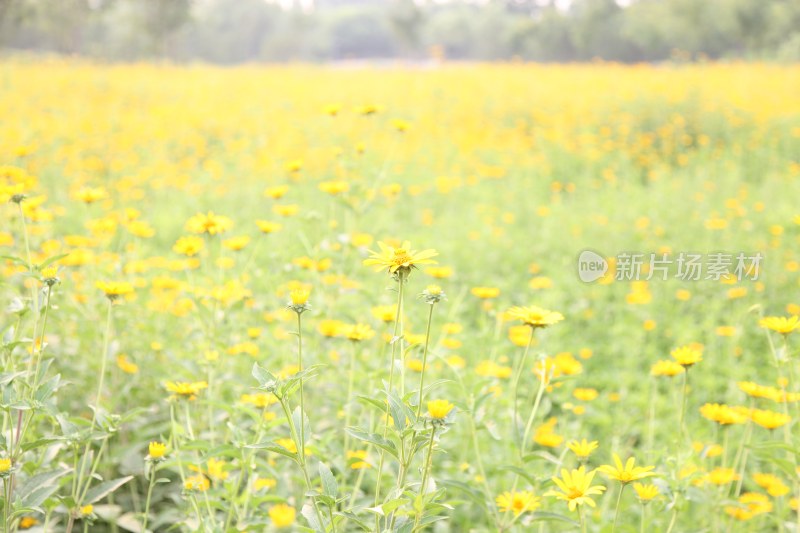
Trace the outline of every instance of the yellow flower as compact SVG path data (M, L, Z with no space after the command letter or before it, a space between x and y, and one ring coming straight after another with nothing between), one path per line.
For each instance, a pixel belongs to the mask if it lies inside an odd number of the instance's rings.
M208 383L204 381L196 382L176 382L170 381L165 384L165 388L170 392L173 392L176 396L193 400L200 391L208 387Z
M427 403L428 411L429 416L434 419L440 420L446 418L453 408L455 406L447 400L439 399L436 400L432 400Z
M311 291L307 289L299 288L290 291L290 295L291 305L296 306L303 306L307 303L310 296Z
M573 511L580 505L586 504L592 507L597 506L591 496L600 495L606 490L606 487L598 485L590 486L596 471L586 472L586 466L581 466L577 469L573 469L571 472L566 469L561 469L561 478L556 477L550 478L557 486L559 490L549 490L544 496L553 496L560 500L566 501L570 510Z
M167 448L166 444L159 442L154 441L149 443L148 449L149 455L151 459L160 459L164 457L167 452Z
M723 404L715 404L707 403L700 408L700 412L703 417L709 420L716 422L721 425L743 424L747 421L747 417L741 412Z
M264 196L274 199L280 199L289 191L289 187L285 185L275 186L267 188L264 192ZM302 162L296 161L289 164L296 166L296 170L300 170L302 166Z
M93 505L89 504L84 506L80 507L80 512L81 516L88 516L92 514L94 510L94 509Z
M256 224L258 228L262 233L267 234L273 233L278 231L282 228L282 224L263 220L257 220Z
M557 422L557 417L551 417L543 424L538 427L537 428L533 437L534 442L542 446L547 447L555 448L561 445L564 439L564 437L555 433L555 426Z
M768 317L762 318L759 322L759 326L782 334L787 335L800 328L800 316L792 316L790 317Z
M357 450L355 451L348 451L346 454L350 468L354 470L370 468L372 465L366 462L367 456L367 450Z
M389 273L393 274L398 271L405 274L418 265L437 263L431 259L439 254L436 251L431 249L420 251L410 250L410 242L406 241L398 248L392 247L383 242L379 241L378 244L380 252L370 251L371 256L363 261L364 266L374 266L376 272L387 268Z
M349 325L343 327L343 335L348 339L356 342L366 340L372 338L375 333L368 324L357 324Z
M562 321L564 317L561 313L545 309L535 306L528 306L524 307L516 306L509 309L506 313L507 317L511 319L516 319L533 328L542 328L550 326Z
M613 454L615 466L609 465L599 466L598 471L602 472L612 479L619 481L623 484L625 484L652 476L657 475L652 471L655 467L654 466L642 467L635 467L635 458L630 457L624 466L617 454Z
M203 492L208 490L210 487L210 482L206 476L201 473L186 478L184 484L184 488L187 490L195 490Z
M202 238L192 235L194 236L187 236L181 237L177 240L172 249L176 253L190 257L197 255L204 247L204 242Z
M245 235L237 236L223 241L223 245L227 248L232 251L240 251L248 245L250 241L250 237Z
M38 524L40 522L36 518L28 516L21 518L18 526L22 529L29 529Z
M277 528L281 528L290 526L294 524L296 513L294 508L286 504L278 504L270 508L268 512L273 525Z
M336 195L349 191L349 184L344 181L326 181L328 182L323 182L318 185L318 188L322 191L335 196Z
M657 486L652 484L644 484L636 482L633 486L638 498L643 502L649 501L653 499L659 495L659 490Z
M490 299L498 297L500 294L500 289L493 287L474 287L470 289L471 294L481 299Z
M723 485L739 479L740 477L733 468L729 468L717 467L705 476L705 481L717 485Z
M263 478L257 477L254 483L255 490L269 489L274 488L277 484L277 480L272 478Z
M573 395L577 400L584 401L592 401L598 397L598 390L591 388L577 388L573 391Z
M575 440L567 443L567 448L571 450L576 456L582 459L587 458L592 452L598 448L598 441L594 441L588 442L585 438L580 441Z
M541 499L529 491L517 491L511 492L507 491L497 496L496 501L499 511L504 513L508 511L512 511L516 517L525 512L533 511L541 506Z
M663 376L672 377L685 371L685 368L677 362L670 360L659 360L651 368L651 374L655 376Z
M229 473L224 469L227 464L224 460L219 460L214 458L210 458L207 463L207 474L211 479L224 480L229 477Z
M129 283L125 282L103 281L98 281L96 285L106 296L108 299L113 301L121 296L125 296L134 292L133 286Z
M778 476L768 473L754 473L753 478L757 485L766 490L772 497L779 497L787 494L790 490Z
M43 280L48 280L56 278L58 273L58 267L55 265L51 265L46 267L41 270L41 276Z
M84 187L75 192L74 197L78 200L83 202L89 204L105 199L107 196L106 190L101 187Z
M453 269L449 267L429 267L425 269L425 273L429 275L434 278L441 279L445 279L451 277L453 274Z
M785 425L791 421L791 417L785 414L768 410L753 409L750 413L750 416L753 422L766 429L773 430Z
M334 117L341 111L342 105L340 104L329 104L324 107L324 113L330 116Z
M688 368L701 361L702 361L702 352L694 346L690 345L675 348L671 353L676 362L686 368Z
M8 473L11 468L12 464L12 462L10 458L0 458L0 474Z
M773 508L772 504L765 495L757 493L748 492L741 495L738 500L739 506L726 506L724 509L727 514L740 521L748 520L759 514L771 512Z
M127 355L123 354L119 354L116 359L117 364L120 369L124 372L128 374L134 374L138 373L139 369L138 365L132 362L128 359Z
M296 204L284 204L280 205L274 205L272 209L273 213L285 217L291 217L295 215L299 212L300 206Z
M210 211L206 214L199 213L191 217L186 224L186 230L193 233L202 234L206 233L213 236L224 232L231 228L233 223L228 217L217 215Z
M386 323L393 322L396 316L396 310L395 306L387 305L382 306L377 306L372 308L371 311L373 317Z

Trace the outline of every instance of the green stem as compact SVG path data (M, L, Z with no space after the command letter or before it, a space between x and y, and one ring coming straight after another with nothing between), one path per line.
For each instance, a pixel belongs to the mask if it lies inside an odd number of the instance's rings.
M585 518L582 506L579 506L579 511L580 523L581 531L582 533L586 533L587 531L587 527Z
M52 286L48 286L43 317L43 324L40 336L41 341L38 350L36 350L35 345L36 343L34 338L34 349L36 353L33 378L33 386L30 392L32 398L38 385L39 372L44 346L44 339L49 311L50 305L50 297L52 289Z
M92 420L90 427L88 439L84 449L77 481L75 499L77 506L81 501L81 487L83 479L83 474L86 469L86 462L88 459L91 446L91 435L96 426L97 420L97 415L100 408L100 402L102 395L106 370L107 354L110 342L110 336L112 320L112 301L109 299L108 303L103 348L101 354L101 367ZM86 488L91 484L91 475Z
M304 387L303 380L301 377L299 386L300 400L300 440L298 448L298 453L301 457L305 457L305 421L304 398ZM302 372L303 368L302 349L302 338L301 313L297 313L298 339L298 372Z
M157 467L154 462L152 466L149 473L149 481L147 493L142 526L142 532L147 533L147 528L152 492L155 484Z
M348 383L347 394L345 398L346 405L345 424L345 429L351 427L353 394L356 357L357 353L356 345L356 341L353 340L348 372ZM343 452L346 460L349 449L349 434L346 430L345 432Z
M423 473L422 481L419 492L420 499L424 502L427 486L429 476L432 464L432 458L436 428L434 425L431 431L431 436L428 447L428 451L426 463ZM421 518L424 513L424 504L415 517L414 525L412 529L412 533L417 530Z
M513 391L513 417L514 437L519 438L518 425L518 388L522 372L524 371L525 366L527 359L534 335L534 328L531 327L528 341L524 352L514 376Z
M540 380L535 401L531 412L527 422L520 449L520 458L523 458L527 447L528 439L532 425L538 411L545 388L545 379L543 375Z
M300 455L300 450L298 433L285 398L281 398L279 399L285 415L289 424L291 434L298 452L297 454L298 458L297 461L301 469L306 485L306 490L310 492L313 490L307 468L306 460L304 455ZM312 496L311 498L312 504L320 524L324 526L324 520L316 499ZM301 419L301 424L303 423Z
M646 507L643 503L642 506L641 512L640 527L640 533L644 533L645 531L646 517Z
M618 496L616 503L614 518L612 526L612 533L614 533L616 529L620 508L621 499L625 488L626 484L622 484L619 491Z
M430 308L426 331L425 345L424 345L422 366L420 379L418 403L416 416L418 420L421 414L423 396L424 378L427 365L427 359L429 344L433 311L435 303L431 303Z
M402 338L403 332L401 327L403 303L404 277L402 274L398 274L398 295L396 307L394 331L391 342L391 353L389 383L389 391L391 392L393 385L395 362L396 348L400 341L398 338L398 330ZM385 458L385 451L381 448L379 456L379 462L376 477L376 481L374 505L377 507L380 502L380 498L382 479L382 474ZM388 422L384 421L383 439L386 438L388 431ZM375 529L379 530L380 517L376 513L375 520Z
M685 368L683 375L683 381L682 392L681 409L679 419L679 432L678 443L680 443L680 439L684 438L685 429L684 424L687 399L688 383L688 368Z

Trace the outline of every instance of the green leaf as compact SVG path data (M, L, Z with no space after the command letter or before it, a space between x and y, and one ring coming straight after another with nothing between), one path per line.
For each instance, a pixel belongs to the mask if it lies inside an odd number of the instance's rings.
M387 407L386 402L370 397L365 396L361 395L357 395L357 399L362 402L376 407L383 412L387 412Z
M322 524L320 524L315 511L311 504L305 504L301 511L302 516L308 521L309 525L313 530L318 531L324 531Z
M323 488L323 493L328 496L336 499L338 492L338 484L329 467L320 461L319 466L318 466Z
M27 261L26 261L21 258L13 256L4 255L0 255L0 259L7 260L25 267L26 267L27 269L28 265Z
M533 522L540 521L556 521L568 523L576 527L580 527L580 523L575 521L570 518L556 513L548 512L542 512L536 511L533 517Z
M58 485L44 485L36 488L29 492L24 498L20 498L19 505L30 508L39 506L59 489Z
M536 485L536 480L535 476L523 469L515 466L502 466L498 468L501 470L507 470L515 473L519 475L530 482L531 484Z
M40 270L45 268L51 264L60 260L70 255L69 253L66 253L54 256L47 259L40 264L36 267Z
M254 363L252 370L252 376L254 377L261 387L269 387L274 385L278 381L277 377L267 370L262 367L257 364L259 363Z
M12 372L4 373L0 374L0 387L8 384L18 377L23 375L27 373L23 371L21 372ZM23 344L20 341L19 344ZM3 346L8 346L7 344Z
M298 460L297 454L279 445L272 442L265 442L261 443L255 444L245 446L244 448L249 449L261 449L269 451L280 454L289 458L296 461Z
M34 490L49 485L61 477L64 476L70 472L70 468L64 468L57 470L53 470L32 476L25 480L17 489L17 498L21 501L25 500Z
M133 479L133 476L128 476L104 482L96 486L89 490L83 503L84 505L94 503L113 492L126 483Z
M381 505L381 510L383 511L384 515L388 515L393 512L400 507L410 502L410 500L406 498L399 498L390 500Z
M357 439L374 445L384 450L392 455L393 457L398 458L397 450L394 444L390 441L377 434L369 433L353 428L347 428L344 430L353 437Z
M407 424L407 420L414 417L411 411L400 399L394 392L387 393L390 408L390 412L394 422L395 427L400 431L404 430Z

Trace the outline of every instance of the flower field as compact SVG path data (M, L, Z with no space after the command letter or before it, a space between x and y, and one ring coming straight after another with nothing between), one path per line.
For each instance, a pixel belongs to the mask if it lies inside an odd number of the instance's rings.
M636 65L442 65L429 67L101 65L80 60L0 61L0 333L0 470L3 531L400 532L800 532L800 67L751 63ZM580 275L587 249L603 268L590 281ZM685 272L691 255L703 258L695 277Z

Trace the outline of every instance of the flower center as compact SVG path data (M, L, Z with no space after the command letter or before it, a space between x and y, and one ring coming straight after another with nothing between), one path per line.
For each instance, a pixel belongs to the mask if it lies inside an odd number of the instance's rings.
M395 249L394 251L393 264L401 266L407 262L411 261L412 257L409 254L407 250L403 249Z
M575 499L583 496L583 492L580 489L576 488L572 488L566 496L570 499Z

